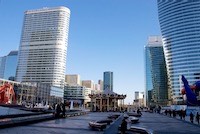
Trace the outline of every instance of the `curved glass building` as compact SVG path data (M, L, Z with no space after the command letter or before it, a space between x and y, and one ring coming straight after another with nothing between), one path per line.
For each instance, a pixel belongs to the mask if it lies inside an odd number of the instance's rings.
M183 98L180 92L183 86L180 75L184 75L188 80L190 85L191 84L200 79L200 0L195 0L191 1L187 0L183 0L179 1L175 0L157 0L158 8L159 19L162 35L164 46L164 51L166 60L168 76L169 87L171 91L172 104L180 104L183 102Z

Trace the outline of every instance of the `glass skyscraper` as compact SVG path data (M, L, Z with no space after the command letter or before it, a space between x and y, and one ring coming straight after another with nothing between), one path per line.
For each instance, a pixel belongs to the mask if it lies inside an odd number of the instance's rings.
M6 60L6 56L2 56L4 57L0 57L0 78L4 78L5 64Z
M14 82L16 74L17 63L18 55L18 51L11 51L8 55L0 58L0 78L6 79L9 80L13 80Z
M7 55L5 64L4 79L6 79L13 80L14 82L16 74L17 63L18 55L18 51L12 51Z
M195 0L191 1L189 0L175 1L171 1L157 0L158 8L159 19L162 35L164 45L164 49L166 60L167 68L169 79L169 84L171 92L172 102L174 104L183 104L183 99L180 90L183 88L183 84L181 80L181 75L183 75L187 78L190 85L195 83L196 81L200 80L200 0Z
M104 72L103 82L104 86L104 90L109 90L113 91L113 72L107 71L108 72Z
M25 12L24 21L22 32L21 40L19 50L19 57L17 71L17 81L22 82L37 82L49 84L53 86L60 87L64 88L65 75L66 65L66 57L68 41L68 32L69 28L70 10L65 7L56 7L54 8L46 8L33 10L29 10Z
M159 105L167 105L168 101L168 91L167 78L166 65L164 55L162 42L162 38L159 36L153 36L149 37L147 46L145 46L145 72L146 94L146 103L148 107Z

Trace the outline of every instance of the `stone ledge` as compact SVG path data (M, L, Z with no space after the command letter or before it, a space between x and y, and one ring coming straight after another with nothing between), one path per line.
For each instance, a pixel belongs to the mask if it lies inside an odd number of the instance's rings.
M38 115L34 115L22 117L10 118L8 118L0 119L0 129L5 128L19 126L26 125L39 122L44 121L56 119L57 119L59 118L54 118L56 117L52 114L42 114ZM86 112L73 112L71 113L66 113L66 117L69 117L83 115L88 113Z

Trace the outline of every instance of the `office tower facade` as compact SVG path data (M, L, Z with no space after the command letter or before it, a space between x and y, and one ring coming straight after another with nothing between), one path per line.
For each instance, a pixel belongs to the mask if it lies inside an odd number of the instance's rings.
M84 87L89 88L93 90L94 88L94 81L92 80L82 80L82 86L86 86Z
M104 90L109 90L113 91L113 72L107 71L108 72L104 72L103 80L104 86Z
M17 66L18 52L19 51L12 51L7 55L5 65L4 78L5 79L12 80L14 81L15 79Z
M2 56L4 57L0 57L0 78L4 78L4 72L5 68L6 56Z
M94 88L95 90L99 90L100 92L100 84L93 84L95 85Z
M49 84L53 86L60 87L64 88L65 75L66 63L66 57L68 41L68 34L69 26L70 10L65 7L56 7L54 8L46 8L34 10L29 10L25 12L24 20L19 51L19 57L17 71L16 75L17 81L22 82L36 82Z
M181 75L184 75L187 79L190 85L193 84L200 79L200 57L199 53L200 49L200 23L199 25L200 18L199 13L200 15L199 5L200 7L200 1L197 0L193 1L184 0L182 1L167 1L157 0L159 19L164 46L164 50L166 59L167 68L169 79L169 84L171 92L172 100L172 104L182 104L183 100L180 90L183 86L181 79Z
M144 107L145 106L144 103L144 92L142 92L136 91L135 94L135 99L133 103L133 105L137 108Z
M98 80L98 84L100 85L100 90L103 90L103 81L102 80Z
M137 90L135 93L135 100L139 99L139 92Z
M81 85L80 80L80 75L76 74L72 74L74 75L65 75L65 82L70 85Z
M8 55L0 58L0 78L1 78L14 81L15 79L16 73L17 63L18 55L18 51L11 51Z
M85 107L87 103L90 102L91 99L89 98L89 94L91 94L91 89L86 88L85 86L75 85L65 85L64 88L64 101L68 102L72 101L76 103L80 106L84 105Z
M160 36L150 36L148 40L148 43L146 47L145 45L145 75L146 101L147 106L163 105L167 105L168 101L168 92L167 73L165 59L163 50L162 39Z

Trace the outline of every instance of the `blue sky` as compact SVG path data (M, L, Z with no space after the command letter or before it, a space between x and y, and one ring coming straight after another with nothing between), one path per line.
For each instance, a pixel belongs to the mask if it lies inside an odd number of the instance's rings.
M12 50L18 49L20 41L21 32L23 21L24 11L31 9L37 9L45 7L49 7L64 6L68 7L71 11L67 60L67 67L66 74L80 74L82 80L94 80L96 84L99 79L103 79L103 71L113 71L114 75L114 91L120 94L128 94L125 103L131 103L134 98L134 91L144 91L145 86L144 83L144 46L146 45L148 36L153 35L160 35L160 29L158 19L156 0L0 0L0 56L7 55Z

